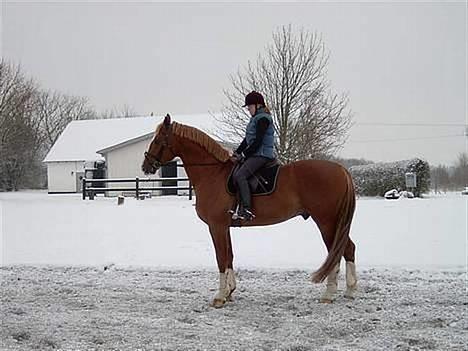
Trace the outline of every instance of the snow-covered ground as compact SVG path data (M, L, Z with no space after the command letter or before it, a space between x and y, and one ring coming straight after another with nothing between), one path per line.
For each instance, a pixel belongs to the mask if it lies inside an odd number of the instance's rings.
M233 300L220 310L208 306L218 286L214 252L206 225L197 218L192 202L184 197L153 198L141 201L126 198L125 205L117 206L116 199L98 198L94 201L82 201L78 195L48 195L42 192L18 193L0 193L2 259L0 293L1 313L0 350L296 350L468 350L467 280L466 267L468 197L453 193L421 199L388 200L372 198L359 198L351 234L357 246L358 298L352 301L343 298L344 278L341 273L337 300L331 306L316 303L324 287L310 283L309 275L325 258L325 250L317 228L312 221L299 218L272 227L232 229L238 287Z
M138 265L158 267L207 268L216 266L211 239L206 226L197 216L192 202L185 197L171 197L147 199L143 201L127 198L124 205L118 207L116 198L99 197L93 201L82 201L80 195L48 195L43 192L27 192L23 193L0 193L1 228L2 240L1 261L3 265L20 264L98 265L113 263L120 265ZM386 200L375 198L359 198L350 234L357 246L357 267L397 266L402 267L449 267L466 265L468 196L455 193L421 199ZM317 227L312 220L304 221L301 216L284 223L268 227L232 229L236 267L265 268L290 268L313 269L318 267L327 253Z
M334 304L320 304L316 301L323 287L309 283L309 271L297 270L262 271L241 269L237 271L239 289L234 294L234 300L221 309L210 308L207 300L215 294L217 273L211 270L182 270L114 267L108 270L86 267L45 267L16 266L0 268L2 276L0 300L2 307L2 324L0 332L0 350L65 350L70 351L113 350L139 351L162 350L225 350L345 351L354 350L385 351L448 350L459 351L467 349L468 322L465 272L440 270L430 273L418 270L382 269L360 269L360 297L353 302L343 298L343 278L339 282L339 296Z

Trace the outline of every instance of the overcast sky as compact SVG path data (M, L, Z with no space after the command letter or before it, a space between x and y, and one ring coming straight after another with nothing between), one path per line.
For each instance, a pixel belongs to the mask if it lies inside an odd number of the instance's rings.
M336 92L348 92L355 122L341 157L362 157L376 161L392 161L418 156L432 163L453 163L458 153L467 150L467 137L463 136L467 122L467 5L463 2L434 2L416 3L368 2L312 3L294 2L272 3L169 3L3 2L1 29L1 56L21 64L24 70L39 81L44 87L75 95L86 96L97 109L104 109L127 104L140 114L191 113L217 112L224 101L222 89L229 88L229 75L261 53L277 26L290 24L322 33L324 41L331 54L329 77ZM454 124L454 126L397 126L369 125L365 123L393 123Z

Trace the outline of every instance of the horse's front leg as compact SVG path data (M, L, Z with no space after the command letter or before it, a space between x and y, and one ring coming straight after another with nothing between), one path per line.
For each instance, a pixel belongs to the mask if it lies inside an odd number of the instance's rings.
M235 290L236 286L235 276L232 264L233 258L229 227L221 225L209 225L210 232L216 252L216 257L219 270L219 288L212 302L212 306L218 308L222 307L231 297L232 292Z

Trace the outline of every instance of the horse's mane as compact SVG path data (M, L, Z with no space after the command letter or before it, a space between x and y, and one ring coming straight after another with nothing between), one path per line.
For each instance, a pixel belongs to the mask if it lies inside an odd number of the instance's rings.
M199 145L218 160L222 162L226 162L230 157L230 153L222 146L216 141L205 133L197 128L175 122L172 122L172 132L176 135L189 140Z

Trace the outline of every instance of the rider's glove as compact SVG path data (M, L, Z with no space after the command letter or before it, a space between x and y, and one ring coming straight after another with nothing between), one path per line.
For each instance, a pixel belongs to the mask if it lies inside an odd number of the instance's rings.
M233 161L238 162L242 162L244 160L245 156L244 157L243 153L239 154L235 152L232 155Z

